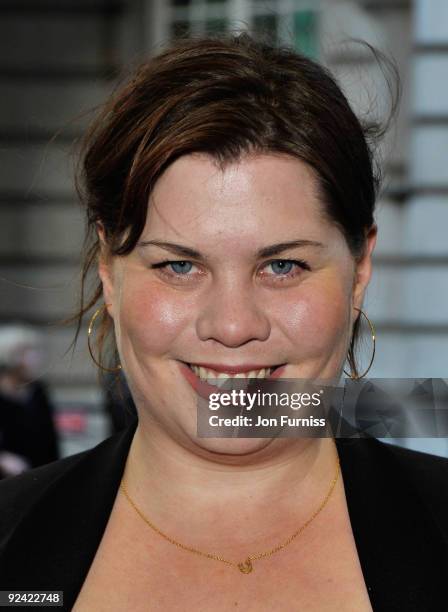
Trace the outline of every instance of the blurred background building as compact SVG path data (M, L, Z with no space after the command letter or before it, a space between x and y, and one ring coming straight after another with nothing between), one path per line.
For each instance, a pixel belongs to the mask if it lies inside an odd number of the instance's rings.
M67 353L75 329L56 324L75 311L79 280L79 256L83 233L83 220L74 189L72 144L88 123L93 108L102 102L114 86L121 69L129 63L157 51L169 38L178 34L243 29L262 32L275 41L293 45L327 65L335 73L358 113L387 114L390 100L386 81L372 55L348 40L355 37L373 44L396 61L402 81L403 93L399 116L383 145L385 187L377 212L380 239L375 256L375 270L365 309L377 328L377 355L368 377L448 377L448 175L446 159L448 150L448 1L438 0L0 0L0 324L26 323L45 336L47 357L39 375L46 381L55 407L57 427L62 434L62 455L91 446L109 434L103 392L96 381L96 370L87 353L85 327L74 355ZM447 440L414 440L411 445L448 455ZM366 360L371 347L366 343Z

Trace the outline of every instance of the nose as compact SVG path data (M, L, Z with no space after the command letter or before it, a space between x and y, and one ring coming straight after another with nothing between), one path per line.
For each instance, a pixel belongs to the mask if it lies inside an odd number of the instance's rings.
M256 289L252 287L230 284L215 291L204 301L196 326L198 337L202 340L213 340L231 348L236 348L254 340L264 341L269 338L271 327L268 316L263 310L262 304L256 294Z

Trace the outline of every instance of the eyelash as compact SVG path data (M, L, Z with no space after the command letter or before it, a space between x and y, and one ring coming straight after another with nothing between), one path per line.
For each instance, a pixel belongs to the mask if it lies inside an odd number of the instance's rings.
M170 265L182 263L190 263L194 266L195 264L188 260L165 260L151 265L151 269L159 269L165 275L171 278L182 279L182 281L191 279L190 274L182 274L174 272L173 270L169 271L166 270ZM304 260L290 259L274 259L265 263L264 267L280 262L288 264L294 264L293 271L296 271L298 267L304 270L311 270L310 266ZM286 279L295 278L296 273L276 274L269 275L270 278Z

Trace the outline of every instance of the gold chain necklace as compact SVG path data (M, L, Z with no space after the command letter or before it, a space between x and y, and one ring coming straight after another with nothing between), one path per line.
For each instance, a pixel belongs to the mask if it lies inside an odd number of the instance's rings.
M242 573L247 574L253 571L252 561L258 560L270 556L279 551L287 546L306 529L306 528L320 513L329 501L338 479L340 471L339 457L337 463L336 473L332 481L329 489L325 497L319 506L305 523L283 543L265 552L255 555L248 556L244 562L237 563L223 558L214 554L201 551L178 542L161 531L143 514L130 497L124 483L124 478L119 486L130 504L147 525L159 535L172 544L184 550L210 559L222 562L239 569Z

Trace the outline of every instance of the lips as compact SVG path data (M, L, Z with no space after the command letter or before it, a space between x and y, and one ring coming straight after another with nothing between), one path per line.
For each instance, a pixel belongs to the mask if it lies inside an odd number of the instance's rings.
M205 380L201 380L193 371L189 363L181 361L179 362L179 367L182 374L196 392L196 393L208 401L211 393L215 393L219 392L219 387L212 385ZM287 364L282 364L278 366L271 366L273 369L269 376L264 377L258 380L272 380L280 377ZM234 376L227 371L228 377ZM217 378L217 376L213 376L212 378ZM246 379L250 381L254 379ZM227 380L227 377L222 380Z
M193 371L201 380L214 379L241 378L268 378L278 366L238 366L229 367L208 365L188 364Z

